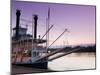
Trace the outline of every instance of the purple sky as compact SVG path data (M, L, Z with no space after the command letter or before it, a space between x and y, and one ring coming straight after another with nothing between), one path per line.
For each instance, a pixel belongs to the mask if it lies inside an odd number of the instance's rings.
M67 33L67 32L54 44L57 45L63 45L65 43L66 45L68 40L69 45L86 44L94 44L95 42L95 6L91 6L87 5L88 6L82 5L78 5L62 4L44 3L28 2L22 2L16 1L18 2L13 1L12 4L12 27L15 27L16 23L16 9L20 9L21 11L21 18L22 18L32 21L32 15L37 14L38 14L38 36L40 33L42 37L46 30L46 19L48 15L48 8L50 8L50 25L52 25L53 23L54 26L50 32L50 43L51 43L63 32L65 28L68 28L70 32L71 33ZM20 24L26 24L33 25L30 23L28 23L21 21ZM29 28L28 33L30 33L32 31L31 28L32 27L27 27Z

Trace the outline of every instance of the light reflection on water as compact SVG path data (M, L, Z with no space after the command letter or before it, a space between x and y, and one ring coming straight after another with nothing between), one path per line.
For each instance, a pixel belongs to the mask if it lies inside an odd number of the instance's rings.
M95 53L74 53L67 55L52 61L48 63L48 68L52 70L59 71L71 70L75 70L86 69L95 69ZM58 53L57 55L61 54L62 53Z

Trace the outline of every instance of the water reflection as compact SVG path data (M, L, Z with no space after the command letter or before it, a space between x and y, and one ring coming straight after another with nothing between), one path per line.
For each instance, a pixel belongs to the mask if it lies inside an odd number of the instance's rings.
M59 71L72 70L86 69L95 69L95 53L73 53L68 55L67 55L52 61L48 63L48 68L52 70ZM62 53L59 53L54 56L61 54Z

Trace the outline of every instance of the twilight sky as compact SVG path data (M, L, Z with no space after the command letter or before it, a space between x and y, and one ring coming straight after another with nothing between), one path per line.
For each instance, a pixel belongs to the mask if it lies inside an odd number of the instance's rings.
M43 36L46 30L46 19L48 16L48 8L50 8L50 25L54 24L53 25L55 26L51 29L50 34L50 43L51 43L63 32L65 28L69 28L67 29L71 32L70 33L66 32L54 45L60 45L67 44L71 45L88 44L95 44L95 6L83 5L79 5L63 4L47 3L28 2L24 2L14 1L12 3L12 28L15 27L16 23L16 9L20 9L21 11L21 18L25 18L24 19L32 21L32 15L37 14L38 16L38 35L41 35L41 37ZM28 33L31 33L32 29L31 27L32 23L28 23L24 21L22 21L21 19L20 24L26 24L24 25L28 24L29 25L28 28Z

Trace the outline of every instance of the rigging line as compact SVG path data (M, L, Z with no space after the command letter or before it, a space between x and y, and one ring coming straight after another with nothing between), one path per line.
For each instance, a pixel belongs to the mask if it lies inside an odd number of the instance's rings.
M22 18L20 20L25 22L32 23L32 21Z
M53 42L48 48L56 42L67 30L66 28L60 36L58 36L58 38L54 41Z
M47 27L47 23L48 19L46 17L46 32L48 30ZM46 41L46 48L47 50L48 42L48 41ZM46 35L46 40L48 40L47 37L49 35Z
M22 24L19 25L23 26L27 26L25 25L31 26L33 25L27 24L20 23Z
M45 38L44 37L50 30L53 26L53 24L46 32L41 39Z

